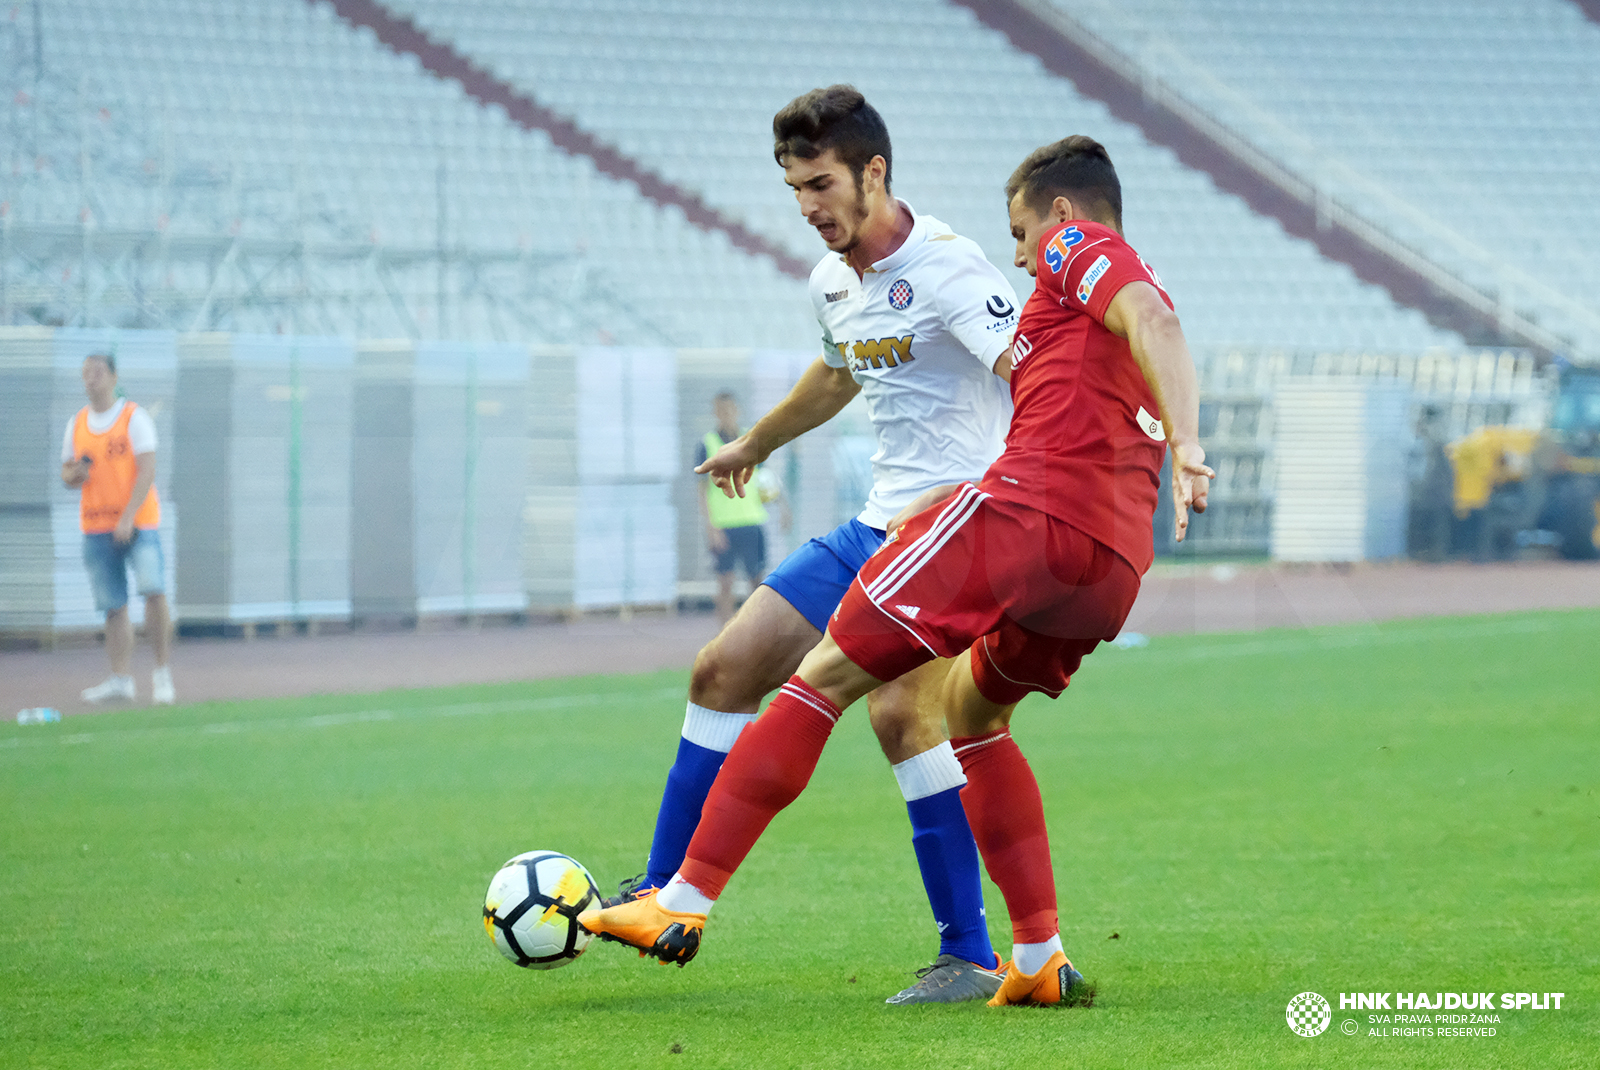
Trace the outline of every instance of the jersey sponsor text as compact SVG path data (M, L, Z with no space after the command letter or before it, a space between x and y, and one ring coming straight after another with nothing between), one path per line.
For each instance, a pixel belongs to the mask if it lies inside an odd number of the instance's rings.
M853 370L858 372L873 368L893 368L902 363L910 363L915 359L911 351L914 335L867 340L848 343L840 348L850 356Z

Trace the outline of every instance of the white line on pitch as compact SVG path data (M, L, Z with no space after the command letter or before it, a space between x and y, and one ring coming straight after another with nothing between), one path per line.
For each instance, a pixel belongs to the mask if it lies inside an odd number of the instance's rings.
M69 745L170 736L203 735L224 735L266 730L332 727L413 719L472 716L501 713L527 712L601 705L610 702L623 703L643 697L649 699L683 695L682 686L646 692L642 695L610 694L561 695L530 699L518 699L399 709L384 708L298 717L203 723L194 725L115 729L54 735L18 736L0 741L0 749L15 749L53 744Z
M1546 632L1552 630L1551 622L1540 620L1524 620L1396 630L1380 630L1376 627L1354 630L1293 635L1234 643L1215 643L1172 651L1173 655L1186 658L1208 658L1384 646L1442 639L1460 639Z

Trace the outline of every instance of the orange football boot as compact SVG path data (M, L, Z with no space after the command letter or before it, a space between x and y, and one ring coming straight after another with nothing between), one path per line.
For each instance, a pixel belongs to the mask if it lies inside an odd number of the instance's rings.
M707 915L697 913L675 912L662 909L657 902L657 889L651 889L618 905L579 914L578 921L586 930L606 940L622 943L638 949L641 957L652 955L663 964L675 963L681 967L693 959L698 951Z
M988 1001L988 1006L1029 1005L1058 1005L1064 1002L1073 1003L1080 1001L1085 985L1082 977L1062 952L1055 952L1038 974L1022 975L1013 961L1003 965L1004 975L999 991Z

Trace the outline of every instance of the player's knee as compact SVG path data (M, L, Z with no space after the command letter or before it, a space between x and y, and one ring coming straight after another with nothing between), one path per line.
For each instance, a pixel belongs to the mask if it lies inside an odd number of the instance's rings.
M726 656L719 643L713 642L702 649L697 656L691 674L689 696L690 702L714 710L731 711L741 709L752 701L759 702L761 695L757 693L753 699L745 693L749 690L747 675L737 661Z
M869 719L886 757L893 763L898 763L936 746L946 738L942 718L934 711L920 710L915 702L890 700L871 704Z

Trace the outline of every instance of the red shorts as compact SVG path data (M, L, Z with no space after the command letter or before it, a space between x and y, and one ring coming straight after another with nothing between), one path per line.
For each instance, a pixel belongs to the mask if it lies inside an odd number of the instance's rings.
M919 513L897 529L860 570L830 622L828 633L853 662L877 678L889 681L934 658L955 656L970 647L974 674L980 691L992 702L1009 705L1034 690L1058 697L1086 654L1118 634L1139 592L1140 574L1123 557L1064 521L1019 504L998 499L967 483L948 501Z

